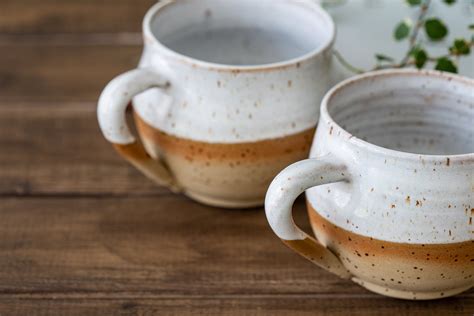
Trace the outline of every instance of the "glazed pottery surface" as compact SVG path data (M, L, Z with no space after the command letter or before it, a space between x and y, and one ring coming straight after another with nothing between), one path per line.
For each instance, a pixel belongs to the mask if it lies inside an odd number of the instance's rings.
M283 168L291 163L307 157L319 114L318 105L329 87L329 72L335 28L331 19L314 1L288 0L276 1L230 0L185 0L181 1L161 1L148 12L143 24L145 45L139 68L118 77L110 83L101 95L98 111L99 122L104 135L127 160L156 182L170 187L206 204L228 207L249 207L263 204L266 189L274 176ZM133 137L125 123L124 109L133 98L136 126L144 148Z
M370 290L384 295L406 299L435 299L457 294L471 288L474 284L474 95L474 80L458 76L431 71L401 70L389 70L359 76L339 84L328 93L322 103L321 116L311 152L311 159L297 163L284 170L273 182L267 194L266 205L267 218L275 233L288 245L319 265L345 278L349 278ZM296 228L291 218L291 206L295 198L307 188L306 195L310 221L318 242Z

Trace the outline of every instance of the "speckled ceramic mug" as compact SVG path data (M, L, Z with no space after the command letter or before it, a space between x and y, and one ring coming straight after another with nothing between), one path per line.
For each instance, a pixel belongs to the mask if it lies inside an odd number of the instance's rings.
M99 101L98 118L103 134L125 158L158 184L166 185L206 204L227 207L251 207L263 204L266 189L275 175L284 167L291 163L307 157L319 114L318 105L329 87L329 71L335 28L331 18L313 0L225 0L181 0L177 1L161 1L148 12L143 23L145 46L139 68L117 77L104 90ZM145 148L131 134L125 120L125 108L132 98L138 132Z
M268 220L275 233L292 249L327 270L355 282L376 293L404 299L434 299L450 296L470 289L474 284L474 94L474 80L433 71L390 70L362 75L339 84L328 93L322 103L320 120L309 160L300 161L281 172L272 183L267 194L265 206ZM296 197L306 189L308 213L317 241L296 227L291 216L291 208Z

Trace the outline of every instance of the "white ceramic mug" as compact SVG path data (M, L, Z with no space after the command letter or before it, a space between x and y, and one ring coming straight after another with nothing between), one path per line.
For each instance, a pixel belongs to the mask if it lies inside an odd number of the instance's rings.
M454 75L431 71L403 70L388 70L359 76L341 83L328 92L322 103L320 120L309 160L300 161L281 172L272 183L267 194L265 206L268 220L275 233L291 248L320 266L344 278L349 278L370 290L384 295L406 299L433 299L455 295L474 286L474 80ZM291 207L297 196L307 189L306 196L310 221L317 241L296 227L291 216Z
M251 207L263 204L266 189L279 170L291 163L307 157L319 113L318 105L329 87L329 72L335 27L331 17L312 0L182 0L178 1L159 1L146 15L143 25L145 47L139 67L114 79L104 90L99 100L98 115L100 126L104 135L124 157L157 183L179 190L199 201L212 205L228 207ZM125 108L132 98L138 132L145 148L131 134L125 120Z

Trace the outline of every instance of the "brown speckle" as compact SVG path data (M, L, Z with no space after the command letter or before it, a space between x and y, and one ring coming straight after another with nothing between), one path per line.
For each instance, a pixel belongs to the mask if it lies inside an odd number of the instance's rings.
M446 166L450 166L450 158L447 158L446 162Z
M410 204L411 202L410 196L407 196L405 200L406 202L406 203Z
M288 87L291 88L292 86L292 82L290 79L288 82Z

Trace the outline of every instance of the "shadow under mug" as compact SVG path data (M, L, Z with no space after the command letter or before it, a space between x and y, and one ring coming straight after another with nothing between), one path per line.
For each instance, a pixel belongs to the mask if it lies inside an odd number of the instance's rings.
M328 14L313 0L260 0L184 0L180 1L161 1L150 9L144 20L143 27L145 45L139 68L121 75L110 82L101 95L98 108L99 124L106 139L111 142L121 155L156 183L170 187L206 204L225 207L252 207L262 205L266 191L272 179L284 167L308 156L316 123L319 116L318 105L328 89L332 47L335 35L334 23ZM125 110L132 98L137 128L141 141L137 141L130 132L125 119Z
M434 299L454 295L470 289L474 283L474 79L432 71L402 70L389 70L361 75L343 82L329 91L322 103L320 120L309 159L294 164L283 171L274 179L267 193L265 205L268 220L275 233L289 247L321 267L344 278L348 278L368 289L379 294L405 299ZM300 230L294 223L291 212L293 202L305 189L310 222L317 240Z

